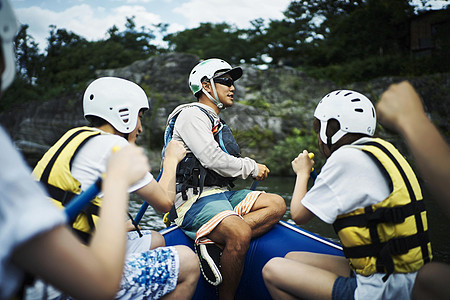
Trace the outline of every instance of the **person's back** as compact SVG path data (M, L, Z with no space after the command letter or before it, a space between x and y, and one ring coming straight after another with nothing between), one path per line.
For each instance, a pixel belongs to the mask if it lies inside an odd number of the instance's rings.
M100 178L105 171L107 162L114 149L121 149L129 144L125 137L137 128L141 130L140 118L141 112L149 107L146 94L139 86L125 79L110 77L94 80L86 89L83 99L83 108L86 119L91 120L92 127L84 126L72 129L62 136L44 155L33 170L33 174L39 181L43 183L54 202L60 207L66 206L74 196L86 190ZM88 242L98 222L98 215L102 201L101 197L96 197L77 217L73 224L73 228L83 241ZM150 183L153 178L149 172L143 179L131 188L130 193Z
M307 280L299 284L296 296L315 298L313 290L317 288L322 289L321 295L330 299L341 299L347 297L358 299L409 299L417 271L432 258L430 242L427 236L427 222L423 199L417 179L409 165L393 145L381 139L373 138L376 124L375 111L371 102L363 95L353 91L341 90L330 93L321 100L316 108L314 126L318 134L319 148L327 159L313 187L307 192L307 177L312 166L306 150L293 161L293 168L297 175L297 180L291 204L292 219L298 224L304 224L315 216L334 226L344 248L345 258L309 253L296 252L287 254L285 259L274 259L265 266L263 274L275 299L280 286L296 270L299 277L304 272L317 272L316 282Z

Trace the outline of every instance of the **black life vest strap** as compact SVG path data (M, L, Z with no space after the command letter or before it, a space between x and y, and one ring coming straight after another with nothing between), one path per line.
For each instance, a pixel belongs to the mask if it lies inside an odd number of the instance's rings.
M365 145L374 146L381 150L390 158L397 168L400 173L405 184L410 198L411 202L416 202L418 201L415 194L414 190L405 172L401 166L399 162L389 150L385 146L378 142L373 140L367 143L364 143ZM421 215L418 211L414 216L415 218L418 233L426 232L424 226ZM425 263L431 262L430 253L427 244L422 244L421 247L422 257Z
M52 169L57 159L62 152L69 143L76 137L80 134L84 132L91 131L87 129L80 129L71 134L69 138L67 138L54 154L48 163L41 176L40 177L40 181L44 182L48 182L49 177ZM75 151L76 152L80 149L83 144L90 138L97 135L101 134L100 131L99 133L86 138L86 140L81 143ZM70 163L72 162L73 156L72 158Z
M338 219L334 222L333 226L336 232L337 232L344 228L353 226L360 227L366 227L370 224L389 223L396 223L394 224L402 223L408 217L416 214L425 211L425 206L423 201L417 201L415 202L411 202L405 205L401 206L393 207L379 208L374 211L358 215L354 215L343 218Z
M60 202L64 206L65 206L78 194L73 193L69 191L66 191L48 183L49 182L42 182L42 183L46 189L51 198L52 198Z
M72 227L72 230L79 238L84 244L88 245L92 236L91 234L81 231Z
M377 257L377 272L382 273L386 272L386 276L382 279L385 281L389 275L393 273L394 269L394 265L392 255L397 255L406 254L409 250L420 246L421 247L426 246L429 242L428 232L420 232L410 236L394 238L386 242L374 244L349 247L342 247L346 258L352 258ZM383 270L378 270L378 265L382 266Z

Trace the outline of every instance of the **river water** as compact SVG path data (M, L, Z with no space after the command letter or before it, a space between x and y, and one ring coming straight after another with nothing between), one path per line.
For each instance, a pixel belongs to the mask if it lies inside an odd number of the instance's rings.
M434 260L443 262L450 263L450 219L445 216L433 198L429 194L427 190L423 187L424 198L425 198L428 215L429 232L433 250ZM282 219L288 222L294 224L290 217L289 206L295 181L295 177L270 177L264 181L259 183L256 189L281 195L285 199L288 208L286 213ZM308 224L299 226L309 231L339 243L339 241L331 225L325 223L318 218L314 218ZM166 227L162 221L162 216L149 207L141 221L140 226L145 229L160 230ZM130 202L129 209L132 216L136 215L142 204L142 200L137 196L132 195ZM235 189L248 188L251 186L251 180L237 180Z

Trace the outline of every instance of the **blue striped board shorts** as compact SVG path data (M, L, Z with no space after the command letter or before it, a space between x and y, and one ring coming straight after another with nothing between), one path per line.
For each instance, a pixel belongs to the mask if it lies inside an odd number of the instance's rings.
M195 196L188 200L181 206L177 210L178 217L175 221L187 236L194 240L196 244L207 243L213 242L206 237L226 216L235 215L241 217L250 212L252 207L259 195L264 192L258 191L253 191L244 189L235 191L224 191L221 189L214 189L202 193L200 197Z
M139 253L132 253L126 256L125 264L119 291L116 295L116 299L158 299L175 290L177 284L180 264L178 254L174 247L161 247Z

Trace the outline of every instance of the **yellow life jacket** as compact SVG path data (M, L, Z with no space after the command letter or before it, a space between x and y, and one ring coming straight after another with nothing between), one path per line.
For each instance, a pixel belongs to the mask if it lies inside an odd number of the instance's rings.
M62 209L71 201L74 196L81 193L81 183L71 175L71 169L72 162L78 150L91 138L101 134L99 131L94 130L90 127L80 127L72 129L67 132L48 150L37 164L33 171L33 175L45 186L51 198L56 205ZM78 215L72 225L73 229L83 241L88 242L98 219L98 214L101 203L101 199L97 197Z
M350 259L350 266L359 274L366 276L376 273L386 273L383 280L387 279L391 273L408 273L418 271L426 263L432 259L431 246L428 235L428 226L424 203L420 187L416 177L409 164L393 145L381 139L371 139L360 143L344 146L356 148L364 151L375 160L384 174L389 184L391 192L388 198L376 204L363 208L359 208L352 212L339 216L333 225L335 230L339 237L343 246L345 256Z

